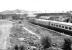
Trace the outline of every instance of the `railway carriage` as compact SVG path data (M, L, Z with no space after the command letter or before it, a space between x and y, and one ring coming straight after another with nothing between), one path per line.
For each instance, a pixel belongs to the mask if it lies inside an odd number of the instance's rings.
M69 23L57 21L48 20L42 19L33 18L35 19L31 19L30 22L33 23L45 26L49 26L48 29L50 27L54 29L56 29L55 32L56 30L61 29L58 31L62 31L64 34L64 32L72 35L71 32L72 34L72 23Z

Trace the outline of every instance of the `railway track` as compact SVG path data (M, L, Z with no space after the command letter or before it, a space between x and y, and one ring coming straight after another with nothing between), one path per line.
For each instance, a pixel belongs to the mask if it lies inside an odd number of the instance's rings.
M34 32L34 28L35 28L39 31L42 33L43 32L43 35L47 33L49 35L50 34L54 34L55 36L50 36L51 37L52 37L52 42L55 42L56 45L56 43L59 44L63 43L59 41L63 41L64 38L70 38L68 39L72 38L68 35L66 35L60 32L57 32L57 31L46 28L39 25L28 22L27 24L25 23L23 23L21 24L24 29L29 33L37 35L38 34L34 34L37 32ZM58 36L55 35L60 35ZM46 33L45 31L46 29ZM25 24L25 25L24 26L24 24ZM30 27L31 27L31 28L30 29ZM32 30L31 31L31 29L32 29ZM62 38L61 39L61 37L62 37ZM42 32L41 32L41 31L42 31Z
M55 35L64 36L65 38L68 37L66 38L71 38L72 36L66 34L62 32L54 31L56 30L49 29L40 25L33 23L31 23L31 24L39 27L46 30L55 34Z
M70 23L61 22L48 20L38 19L29 19L29 22L33 24L41 26L49 29L54 30L58 32L64 33L64 34L72 36L72 29L71 31L72 24Z

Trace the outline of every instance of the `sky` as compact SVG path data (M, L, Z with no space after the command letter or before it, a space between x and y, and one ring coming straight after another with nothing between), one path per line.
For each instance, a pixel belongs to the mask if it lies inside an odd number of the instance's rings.
M9 10L13 10L18 9L22 10L33 11L46 12L62 12L71 11L72 9L72 1L70 0L0 0L0 13L2 11Z

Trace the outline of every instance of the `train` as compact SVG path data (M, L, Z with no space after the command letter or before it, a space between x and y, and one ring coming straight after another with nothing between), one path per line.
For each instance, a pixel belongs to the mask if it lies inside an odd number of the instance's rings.
M33 18L28 21L34 24L40 25L41 26L45 26L49 28L50 27L53 29L67 33L71 34L72 36L71 32L72 34L72 23L69 23L57 21L49 20L41 19L37 18L39 19L35 18Z

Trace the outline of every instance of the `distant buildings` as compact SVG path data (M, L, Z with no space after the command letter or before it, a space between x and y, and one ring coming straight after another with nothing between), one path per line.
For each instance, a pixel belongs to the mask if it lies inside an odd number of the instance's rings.
M36 13L35 16L36 14L36 18L46 19L51 20L59 21L63 21L72 16L70 13Z

